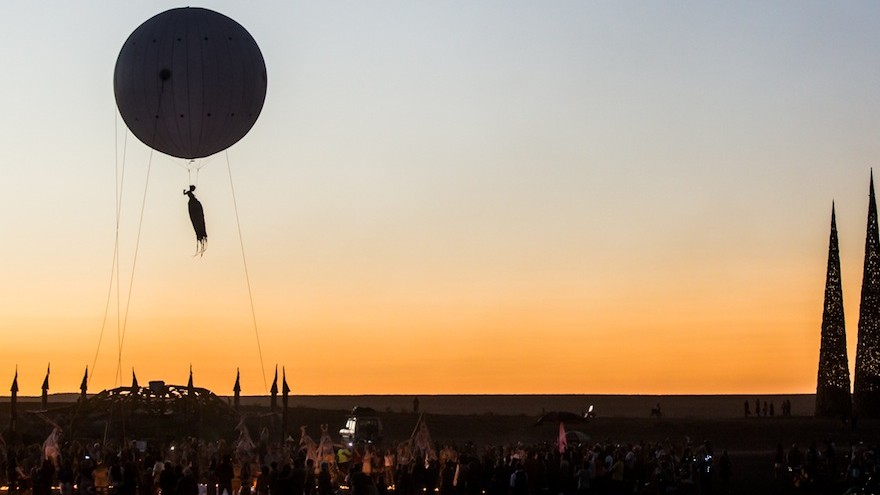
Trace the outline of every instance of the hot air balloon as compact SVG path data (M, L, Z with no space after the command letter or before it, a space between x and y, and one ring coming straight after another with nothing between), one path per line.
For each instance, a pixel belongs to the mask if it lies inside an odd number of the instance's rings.
M117 106L124 123L140 141L156 151L191 161L223 151L243 138L255 124L264 104L267 86L266 66L259 47L248 31L235 21L219 13L203 8L186 7L167 10L145 21L130 35L121 48L114 71L114 89ZM190 212L201 250L206 236L204 232L204 218L193 216L194 187L184 193L190 198Z

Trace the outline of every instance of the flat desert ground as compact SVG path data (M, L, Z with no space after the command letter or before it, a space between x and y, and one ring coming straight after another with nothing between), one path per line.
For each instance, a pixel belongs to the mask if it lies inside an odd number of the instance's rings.
M697 445L707 440L712 442L717 456L724 448L730 453L733 465L731 493L754 494L786 493L790 489L773 479L774 456L777 444L781 443L787 451L794 442L804 449L814 442L834 441L839 455L846 454L851 443L880 444L880 420L860 420L857 429L839 419L816 418L812 416L815 398L811 395L746 396L742 395L698 396L528 395L427 395L418 397L419 407L434 440L443 443L501 444L555 442L558 430L556 424L535 426L536 419L545 411L562 411L581 412L593 403L597 417L583 424L567 425L565 429L582 431L594 440L609 440L615 443L664 442L683 443L688 439ZM385 439L389 442L408 439L419 417L413 410L413 396L291 396L291 425L305 425L312 436L318 438L320 423L329 423L331 433L343 425L347 410L356 405L372 407L380 412L385 429ZM773 402L775 417L754 416L755 400ZM780 406L785 399L792 402L792 417L781 417ZM663 418L650 418L650 410L659 403ZM262 404L268 398L243 398L244 403ZM752 416L744 417L742 404L749 400Z
M597 416L586 423L566 425L566 429L581 431L593 440L617 443L662 442L682 444L689 439L695 446L711 440L717 455L726 448L734 465L730 493L759 495L791 492L791 488L773 479L773 465L776 446L781 443L787 451L794 442L804 449L814 442L834 441L839 455L846 454L851 444L862 442L869 445L880 445L880 420L859 420L857 429L839 419L816 418L812 416L815 399L814 395L727 395L705 396L597 395L418 395L419 413L414 412L414 395L308 396L290 395L289 424L295 437L301 424L315 440L320 436L320 425L327 424L336 441L350 409L355 406L368 406L378 410L384 426L384 444L389 445L409 438L421 415L428 426L433 440L442 444L508 445L517 443L532 444L555 442L559 426L555 424L536 426L536 420L546 411L566 411L581 413L592 404ZM245 396L240 399L245 410L262 410L270 404L267 396ZM754 417L755 400L774 404L775 416ZM792 401L792 417L781 417L781 403L786 400ZM650 417L650 410L660 404L662 418ZM743 417L744 401L750 402L751 417ZM49 400L61 402L71 397L54 397ZM38 401L34 398L23 398L23 402Z

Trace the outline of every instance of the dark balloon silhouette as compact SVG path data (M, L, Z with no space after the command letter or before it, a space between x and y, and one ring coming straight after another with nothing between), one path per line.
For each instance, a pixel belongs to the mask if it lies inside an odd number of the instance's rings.
M188 171L195 159L209 156L227 149L245 136L255 124L265 101L267 82L265 62L257 43L246 29L232 19L208 9L187 7L168 10L150 18L133 31L120 49L114 72L114 91L118 109L126 125L137 138L152 149L172 156L189 160ZM207 241L203 207L193 194L195 187L190 185L188 206L190 218L197 237L197 256L204 253Z
M266 68L260 49L251 35L236 21L209 9L188 7L168 10L148 19L129 36L119 53L114 74L114 90L118 109L128 128L146 145L168 155L188 159L205 157L226 149L244 137L256 122L265 100L267 84Z

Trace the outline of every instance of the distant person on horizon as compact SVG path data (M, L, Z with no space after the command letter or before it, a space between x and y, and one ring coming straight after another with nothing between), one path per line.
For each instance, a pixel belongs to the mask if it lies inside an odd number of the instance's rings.
M655 417L660 418L662 417L662 413L660 404L658 403L657 403L655 408L652 408L650 414L651 417Z
M750 404L748 400L744 401L744 417L749 417L751 414L750 408Z
M755 402L755 415L756 417L760 417L760 399L756 399Z
M775 411L774 404L772 401L769 406L769 415L770 417L774 417L775 415Z

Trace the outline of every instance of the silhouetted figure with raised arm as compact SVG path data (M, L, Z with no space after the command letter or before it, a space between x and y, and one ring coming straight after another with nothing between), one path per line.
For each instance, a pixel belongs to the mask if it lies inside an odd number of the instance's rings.
M207 248L207 235L203 208L199 200L195 197L194 192L197 186L190 185L188 190L184 190L183 194L189 196L188 207L189 214L197 239L197 246L196 255L201 256Z

